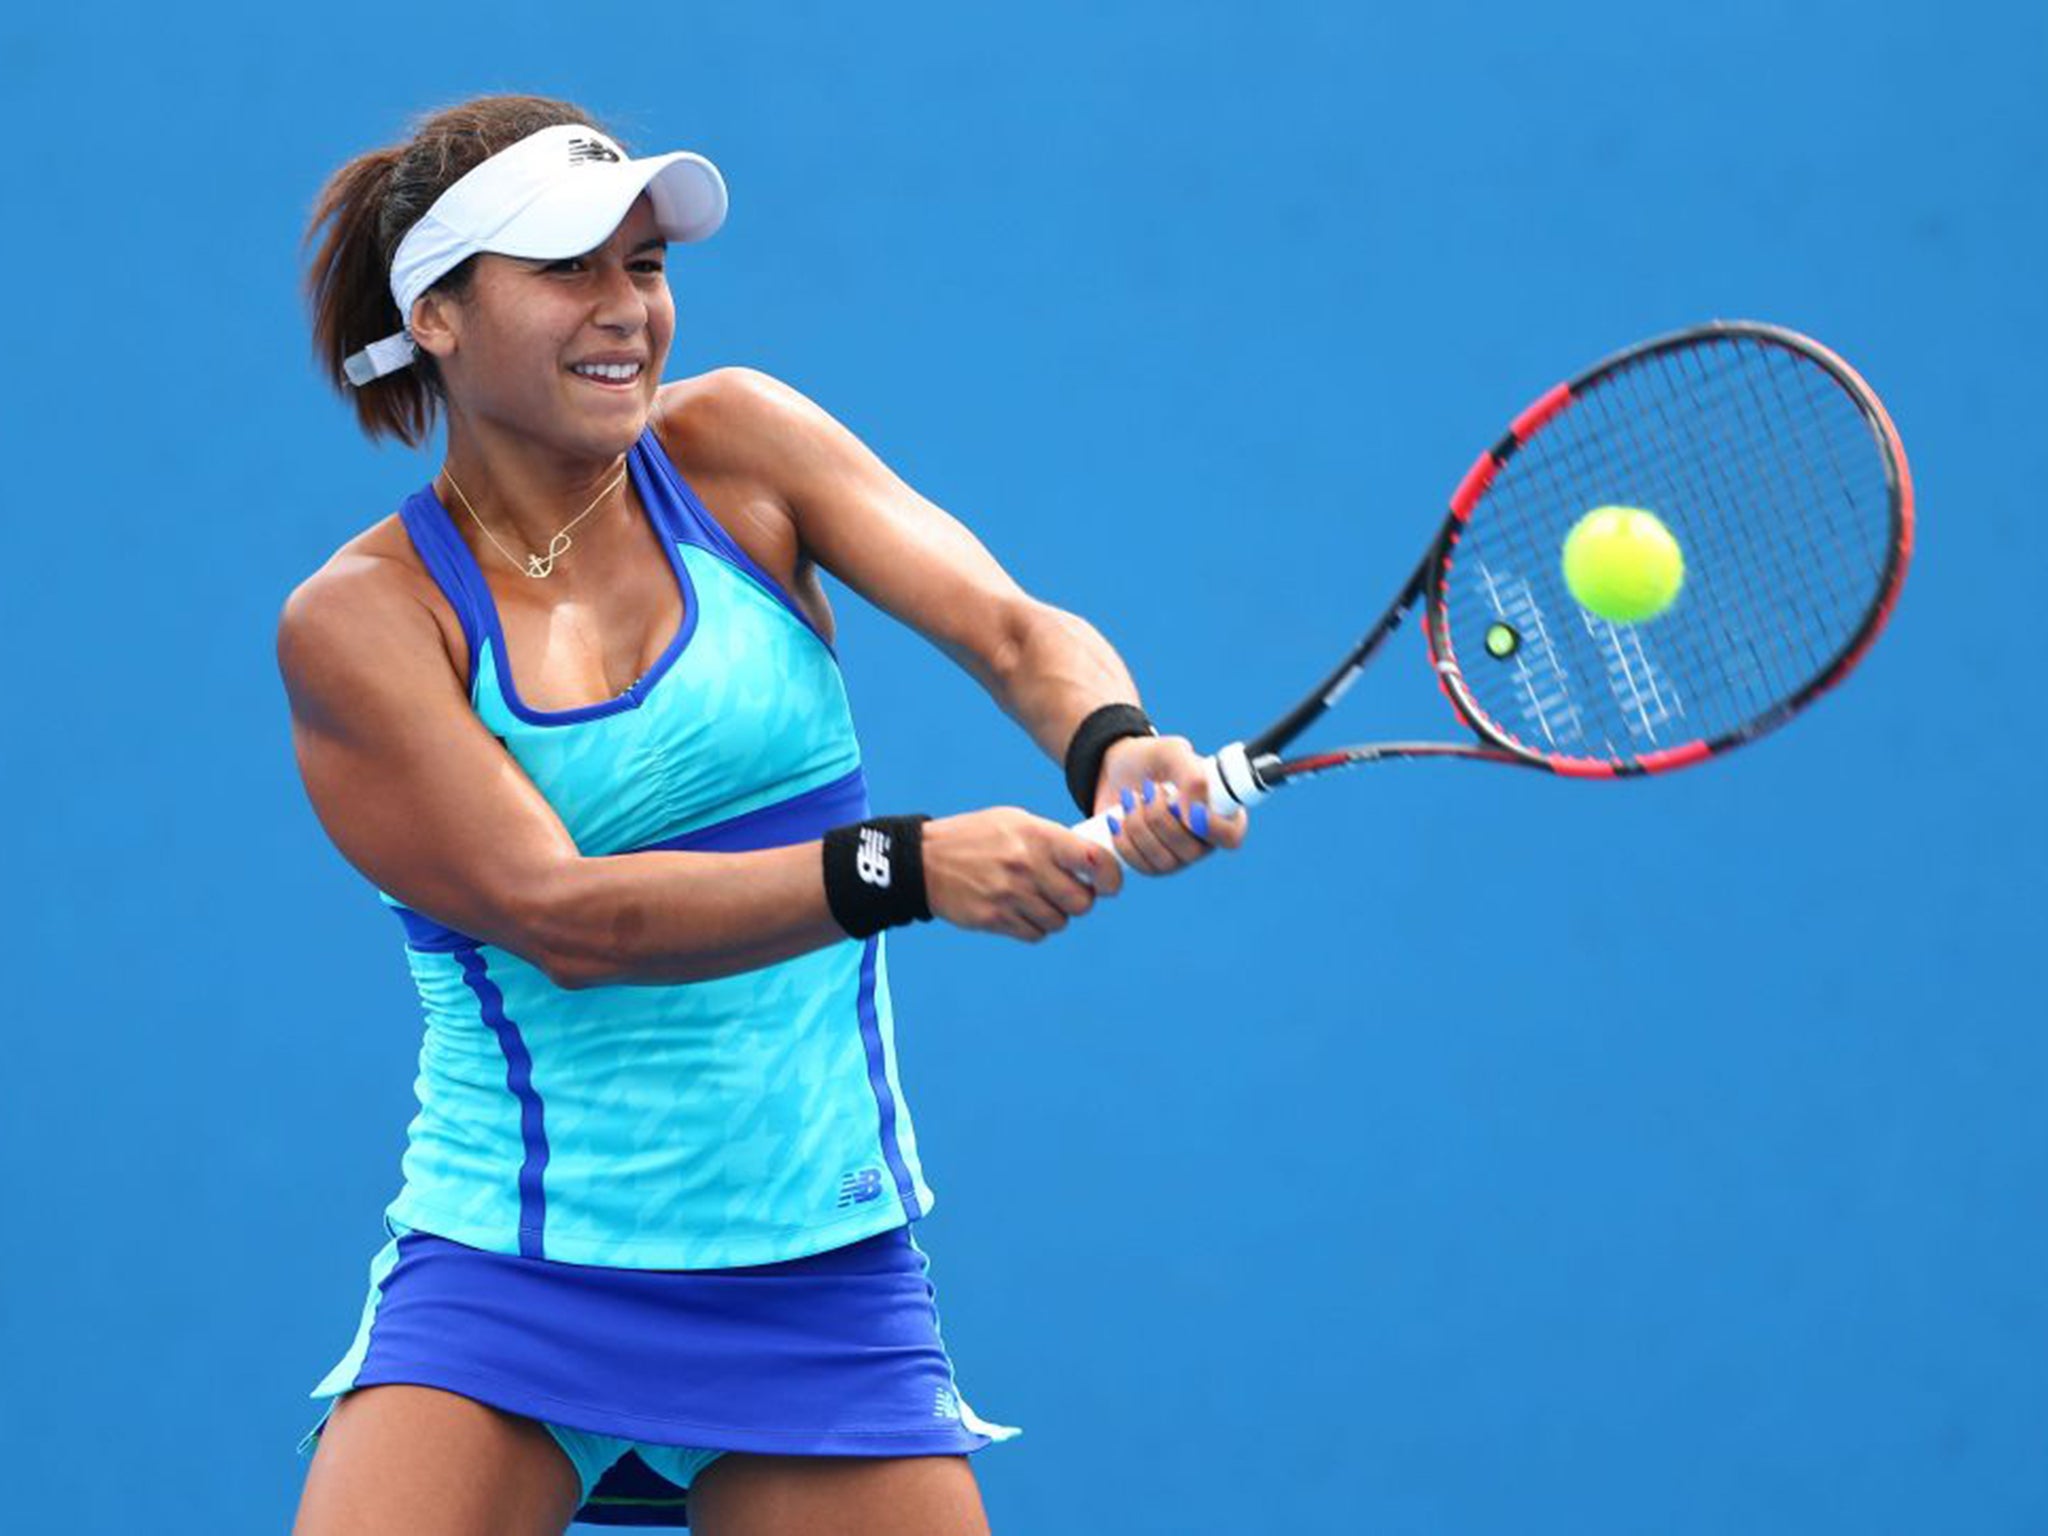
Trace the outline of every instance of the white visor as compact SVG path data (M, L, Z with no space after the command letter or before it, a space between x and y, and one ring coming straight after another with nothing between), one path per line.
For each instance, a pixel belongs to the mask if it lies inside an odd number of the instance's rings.
M538 131L481 162L444 191L402 239L393 259L389 285L399 313L409 326L413 304L434 283L472 255L482 252L549 261L585 254L609 239L643 192L649 193L659 232L666 241L685 242L703 240L720 228L729 206L725 184L714 164L688 151L631 160L610 137L587 125L560 125ZM343 364L347 382L357 387L411 364L417 351L407 329L352 354Z

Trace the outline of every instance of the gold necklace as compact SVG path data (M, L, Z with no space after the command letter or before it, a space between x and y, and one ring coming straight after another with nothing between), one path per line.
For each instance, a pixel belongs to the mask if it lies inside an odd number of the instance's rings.
M493 545L527 576L538 579L550 576L557 559L571 547L570 529L581 521L625 479L628 466L622 465L617 476L599 492L589 505L551 538L546 555L529 554L523 564L489 529L475 511L459 484L444 463L443 470L462 505Z

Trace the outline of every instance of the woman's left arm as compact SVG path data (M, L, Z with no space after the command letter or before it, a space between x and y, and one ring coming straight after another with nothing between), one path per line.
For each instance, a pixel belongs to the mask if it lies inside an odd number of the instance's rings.
M1081 721L1103 704L1140 702L1135 682L1109 642L1088 621L1027 595L964 525L910 487L844 426L796 390L752 369L727 369L707 379L698 421L718 428L718 457L745 456L755 483L772 486L796 529L803 551L869 601L914 628L966 669L1055 762L1061 762ZM1163 735L1121 738L1105 753L1093 809L1129 802L1117 846L1129 864L1150 873L1165 873L1192 862L1213 846L1236 847L1244 836L1244 817L1208 818L1206 839L1190 831L1184 807L1207 800L1200 758L1183 737Z

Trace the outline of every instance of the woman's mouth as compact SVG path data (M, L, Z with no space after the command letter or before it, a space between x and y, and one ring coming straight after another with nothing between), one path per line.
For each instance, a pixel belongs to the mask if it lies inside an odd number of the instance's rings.
M601 387L620 391L629 390L637 384L644 365L637 363L619 364L572 364L569 371L576 376Z

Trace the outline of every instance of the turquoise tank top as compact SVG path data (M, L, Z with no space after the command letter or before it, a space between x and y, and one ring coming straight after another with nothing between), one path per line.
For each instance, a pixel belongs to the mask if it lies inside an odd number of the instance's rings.
M396 1222L477 1248L580 1263L637 1268L719 1268L781 1261L835 1248L919 1218L932 1207L899 1077L883 937L847 941L758 970L702 982L561 989L519 955L455 931L379 892L399 917L426 1024L400 1191L386 1213ZM617 698L570 710L536 711L518 697L497 609L476 560L430 486L399 509L410 538L461 621L470 646L470 703L554 808L586 857L659 849L735 852L801 842L868 814L867 792L844 684L832 649L775 581L730 539L676 470L650 429L627 455L633 485L659 535L683 599L682 625L653 667Z

